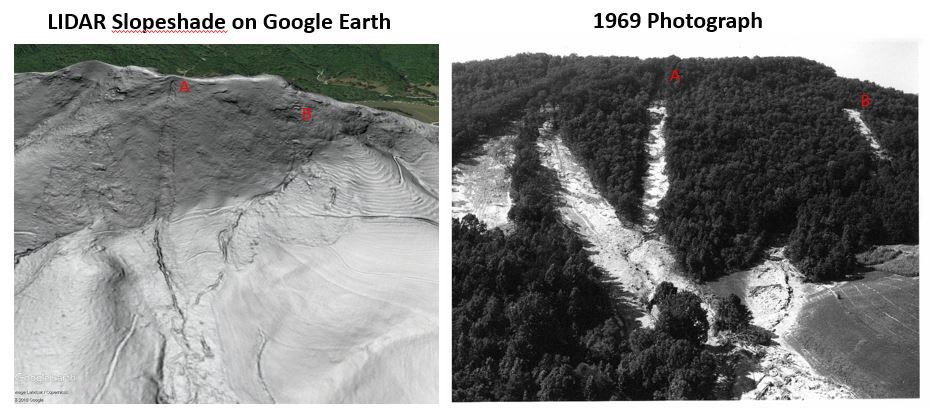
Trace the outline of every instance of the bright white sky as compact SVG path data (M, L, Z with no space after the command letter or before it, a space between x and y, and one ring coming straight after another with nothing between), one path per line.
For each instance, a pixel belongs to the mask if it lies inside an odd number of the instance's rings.
M911 93L919 93L919 50L918 43L914 41L874 41L853 44L848 46L836 47L825 52L802 56L819 61L834 68L840 76L873 81L881 85L891 87Z
M693 39L679 38L670 42L663 36L659 36L609 44L605 41L538 41L539 45L522 47L522 41L495 41L481 45L476 42L465 47L459 47L453 58L457 61L498 58L522 52L543 52L556 55L567 55L573 53L580 55L609 55L646 57L661 57L672 55L683 57L774 56L799 56L818 61L833 68L839 76L872 81L880 85L912 93L919 93L919 46L916 40L849 40L833 41L809 39L791 40L750 39L742 42L712 40L703 34Z

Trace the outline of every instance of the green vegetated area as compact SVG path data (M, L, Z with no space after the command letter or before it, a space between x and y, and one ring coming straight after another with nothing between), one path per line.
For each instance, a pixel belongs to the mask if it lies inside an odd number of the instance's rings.
M662 284L652 299L658 317L654 330L637 329L607 274L588 260L585 242L559 219L555 199L559 187L553 172L541 166L535 146L538 125L549 118L599 189L625 221L641 222L642 178L648 166L646 148L651 119L647 110L657 100L667 105L667 172L671 185L660 205L658 229L671 244L683 272L701 281L758 263L769 245L787 245L787 254L810 280L838 279L853 271L855 254L876 243L918 243L918 97L857 80L838 78L830 68L802 58L648 59L527 54L502 59L453 65L453 162L469 159L488 137L500 134L515 120L522 126L511 173L511 230L488 229L471 215L453 222L453 397L456 401L509 400L703 399L728 397L733 368L730 344L719 348L705 345L707 320L697 297ZM715 302L715 329L737 333L732 343L769 341L768 336L748 324L749 314L736 297ZM871 93L874 104L861 112L889 157L879 159L842 109L857 109L861 92ZM672 69L680 69L682 81L666 81Z
M14 72L39 72L54 71L82 61L97 60L120 66L133 65L152 68L161 73L194 77L209 77L235 74L247 76L270 74L281 76L301 89L352 102L397 103L395 110L425 121L436 122L438 106L438 45L160 45L16 45L14 49Z
M660 204L658 229L673 247L684 272L698 279L710 279L754 264L769 245L787 245L787 255L812 280L840 279L855 268L854 255L875 244L918 243L918 96L856 80L837 77L831 68L798 57L708 59L587 57L529 54L496 60L456 64L453 68L453 160L469 157L478 144L527 110L550 104L560 107L551 118L598 188L625 220L641 221L642 177L647 166L646 142L650 125L647 109L656 99L666 104L669 117L665 131L669 191ZM860 112L889 157L879 160L842 109L859 109L859 97L864 91L872 96L873 104ZM682 81L667 81L672 69L679 69Z
M670 283L661 284L651 300L658 313L655 329L634 328L625 306L619 304L620 289L612 283L606 272L591 263L585 242L560 220L555 195L559 183L554 173L541 165L536 146L538 120L526 119L515 142L515 161L509 169L514 204L508 215L515 226L508 235L498 228L489 230L472 215L453 221L453 401L528 400L601 400L698 399L723 398L732 386L731 365L719 363L716 353L725 351L705 346L708 333L707 315L695 293L677 291ZM738 299L724 301L714 322L719 330L747 333L751 316Z
M358 103L374 108L401 113L427 123L434 123L438 122L438 105L429 105L416 102L394 101L359 101Z

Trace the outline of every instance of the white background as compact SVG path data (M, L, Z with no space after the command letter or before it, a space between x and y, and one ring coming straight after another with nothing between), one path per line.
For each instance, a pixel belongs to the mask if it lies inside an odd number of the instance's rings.
M652 1L597 1L535 2L474 0L460 2L396 0L370 1L170 1L147 2L71 1L6 1L1 19L5 48L0 57L7 73L2 85L5 95L2 111L8 146L2 164L3 211L0 240L8 251L2 262L1 292L7 293L0 316L4 369L0 371L0 401L12 403L13 395L13 266L13 143L12 139L13 117L13 43L440 43L440 232L440 335L439 396L444 405L450 405L451 318L450 291L450 235L446 227L450 212L450 62L499 57L521 52L576 53L580 55L683 56L797 55L815 59L835 68L841 76L863 78L923 95L931 95L933 82L924 74L932 71L932 12L927 3L890 0L833 2L783 0L771 2L736 1L712 2L672 0ZM181 11L185 16L201 16L211 12L228 20L234 17L261 17L272 12L282 17L310 17L316 12L336 18L339 13L366 15L382 12L392 20L391 31L317 31L311 35L298 30L235 30L219 35L112 34L109 30L85 31L48 30L48 13L101 13L108 15L124 12L141 17L170 17ZM670 16L747 16L753 10L763 19L764 28L740 33L726 29L712 34L702 30L593 29L595 12L664 12ZM930 105L925 97L920 98L920 176L921 246L928 249L933 233L928 215L933 189L928 181L933 167L926 158L932 154ZM809 401L808 406L931 405L931 354L922 347L922 400L880 401ZM921 280L921 345L931 338L931 291L927 276ZM744 402L740 405L777 406L782 402ZM923 253L921 268L925 272L932 263ZM564 404L560 406L594 406L588 403ZM643 406L646 402L624 404Z

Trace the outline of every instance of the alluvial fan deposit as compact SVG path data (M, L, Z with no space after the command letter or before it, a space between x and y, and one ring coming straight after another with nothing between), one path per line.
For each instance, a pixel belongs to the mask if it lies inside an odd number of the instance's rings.
M275 76L200 79L161 75L141 68L85 62L51 73L27 73L15 75L15 363L17 391L63 390L68 392L43 397L52 402L437 402L438 127L397 115L302 92ZM312 109L311 121L301 118L305 107ZM191 91L179 92L184 79Z

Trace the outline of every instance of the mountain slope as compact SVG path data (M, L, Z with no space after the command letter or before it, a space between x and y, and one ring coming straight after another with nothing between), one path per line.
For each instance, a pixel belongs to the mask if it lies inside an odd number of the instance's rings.
M484 149L515 120L525 129L515 144L517 154L508 172L512 199L508 228L486 228L483 219L468 214L453 223L454 398L458 400L742 398L820 398L917 395L918 370L913 371L912 356L882 351L870 358L851 346L855 342L879 350L918 346L918 336L902 336L862 322L879 318L863 305L850 305L862 316L848 320L827 311L845 301L809 298L811 294L835 286L826 282L862 274L858 253L890 242L918 242L918 96L838 76L828 67L800 58L648 59L524 54L502 59L455 64L452 71L454 92L453 161L456 165L491 161ZM714 353L672 372L668 362L688 362L691 348L671 349L664 335L684 335L676 327L713 328L702 350ZM910 328L919 306L910 299L889 312L889 319ZM740 332L719 333L723 309L736 318L749 317ZM858 112L873 138L850 118L864 92L875 102ZM865 387L882 379L905 384L887 395ZM596 277L603 282L604 293L588 292L580 283ZM552 341L529 342L528 337L547 326ZM848 335L818 335L830 324ZM611 309L617 312L600 327L594 323ZM539 146L538 155L520 153L531 143ZM682 80L667 81L672 69L679 69ZM910 295L917 278L909 278L904 292ZM682 294L661 307L658 298ZM656 243L651 251L638 251L641 243Z
M143 69L85 62L48 74L16 75L15 132L16 369L25 373L57 373L74 376L60 402L429 402L437 399L437 128L408 118L297 91L279 77L235 77L204 79L157 75ZM301 121L301 107L311 107L313 120ZM180 81L187 80L191 92L179 93ZM31 384L17 384L17 390L32 389Z
M863 81L837 77L831 68L798 57L708 59L592 57L556 57L540 54L524 54L502 59L454 65L454 161L468 158L475 147L527 110L549 105L559 107L553 114L555 125L594 183L623 219L636 223L648 216L641 207L646 170L650 159L646 150L651 118L647 111L657 99L665 104L669 112L665 152L670 189L660 203L657 228L675 249L681 267L694 279L709 279L755 265L771 245L788 245L791 259L813 280L839 279L854 265L853 256L873 245L918 242L918 97ZM858 108L861 94L870 93L873 102L861 115L891 160L878 160L872 147L843 110ZM672 69L679 69L682 80L667 81Z

